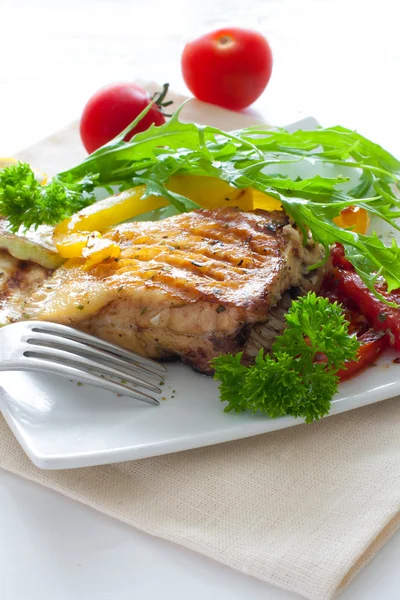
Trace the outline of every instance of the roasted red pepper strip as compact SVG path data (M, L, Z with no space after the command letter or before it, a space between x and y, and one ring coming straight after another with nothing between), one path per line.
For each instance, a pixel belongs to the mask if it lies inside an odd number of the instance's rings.
M368 320L374 329L388 333L390 340L390 344L394 347L396 351L400 351L400 309L389 307L376 297L364 284L358 275L354 272L348 271L342 269L334 268L333 277L337 282L339 293L351 299L358 307L361 312ZM400 298L397 291L391 294L381 291L382 294L390 301L399 302Z
M345 254L343 246L338 243L334 245L331 251L332 261L333 266L345 269L345 270L354 271L353 265L345 258Z
M370 365L374 363L379 354L389 345L389 335L370 329L358 338L361 345L358 351L358 358L354 361L346 363L346 368L339 371L338 375L341 381L347 380Z

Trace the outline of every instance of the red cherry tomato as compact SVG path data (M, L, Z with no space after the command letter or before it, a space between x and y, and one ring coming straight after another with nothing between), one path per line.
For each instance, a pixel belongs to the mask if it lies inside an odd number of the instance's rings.
M151 100L148 92L136 83L120 83L110 85L98 91L90 98L83 111L80 124L80 133L82 141L87 151L91 153L108 142L121 132L147 107ZM152 123L160 126L166 121L158 105L154 105L134 129L125 139L130 139L133 134L148 129ZM165 95L161 94L163 100Z
M186 44L182 56L182 73L186 84L195 97L203 101L219 105L232 110L240 110L252 104L262 93L269 81L272 70L272 52L266 39L259 32L237 28L224 28L202 36Z

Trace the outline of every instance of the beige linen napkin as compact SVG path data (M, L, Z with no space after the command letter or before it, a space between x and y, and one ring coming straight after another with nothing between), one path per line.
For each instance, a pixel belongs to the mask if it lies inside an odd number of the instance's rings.
M396 398L321 421L247 439L150 459L91 468L57 471L40 471L29 462L0 415L0 467L42 484L144 531L173 541L239 570L314 600L326 600L333 597L379 549L400 524L400 401ZM84 156L75 124L22 153L20 157L49 174L69 166ZM187 110L186 117L208 122L211 118L226 127L232 126L232 114L193 103Z

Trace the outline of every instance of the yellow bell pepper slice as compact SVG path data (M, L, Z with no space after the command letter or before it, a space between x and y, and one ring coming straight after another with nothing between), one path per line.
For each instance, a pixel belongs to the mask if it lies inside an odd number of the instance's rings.
M110 258L118 258L121 250L118 244L116 244L110 240L99 237L91 237L88 242L87 246L82 251L82 255L86 260L83 268L87 271L102 262Z
M216 178L199 176L185 175L176 175L171 178L167 186L169 190L187 197L193 201L199 204L202 208L211 209L218 207L229 206L239 207L243 210L252 210L253 203L251 193L246 189L242 189L234 188L224 181Z
M340 215L334 218L333 220L335 224L342 228L352 228L353 231L357 233L364 234L366 233L369 227L370 223L370 218L367 210L366 210L361 207L353 206L349 206L342 210Z
M53 234L53 242L60 256L67 259L82 256L82 251L86 248L88 241L89 236L94 234L91 232L87 232L86 234L80 233L72 233L64 235L57 235Z
M76 232L84 232L97 231L102 232L112 226L165 205L169 203L162 198L152 196L142 200L142 197L145 190L145 186L141 185L105 199L91 205L85 208L59 223L55 228L54 233L55 237Z
M267 194L265 194L257 190L251 189L253 205L253 210L258 209L262 209L268 211L276 211L274 210L282 211L283 209L282 205L278 200Z
M141 200L146 187L142 185L105 199L87 207L58 224L54 229L53 238L54 243L60 255L65 258L74 258L83 257L87 258L84 268L90 268L109 257L118 257L120 250L117 245L104 244L96 246L89 244L94 235L98 240L102 239L100 233L112 226L139 215L166 205L167 201L161 198L151 197Z

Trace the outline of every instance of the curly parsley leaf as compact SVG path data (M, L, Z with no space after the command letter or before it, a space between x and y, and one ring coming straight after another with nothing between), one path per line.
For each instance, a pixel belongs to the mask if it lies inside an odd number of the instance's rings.
M261 412L272 418L288 415L302 418L309 423L328 414L333 396L337 392L338 382L337 372L344 367L345 362L356 359L359 342L348 334L348 325L340 305L330 302L326 298L318 297L314 293L310 293L293 302L286 316L286 328L283 334L276 339L270 356L261 349L252 366L246 367L241 362L243 353L223 355L214 359L212 365L215 370L215 378L220 381L220 400L229 403L224 410ZM317 356L323 355L324 360L316 361Z
M38 182L32 169L26 163L19 163L0 170L0 214L7 216L11 231L15 232L19 230L21 226L27 229L33 226L37 227L41 224L53 225L93 202L95 198L92 192L94 185L87 177L78 184L73 182L69 187L66 183L59 183L56 179L44 186Z

